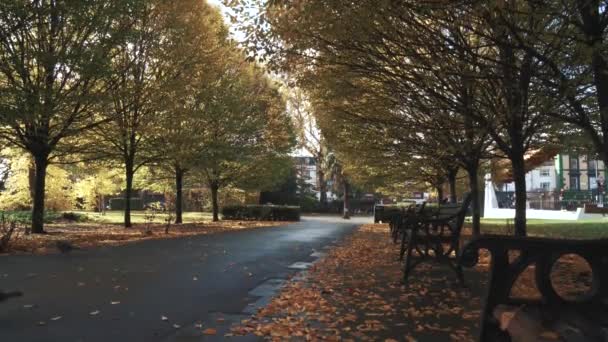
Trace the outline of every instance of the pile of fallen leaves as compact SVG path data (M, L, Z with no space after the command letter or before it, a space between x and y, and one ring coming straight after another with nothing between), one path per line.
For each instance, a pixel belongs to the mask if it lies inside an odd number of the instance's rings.
M389 241L387 225L364 225L354 234L332 250L300 279L289 282L270 304L232 330L231 335L243 335L252 334L278 341L291 337L300 337L309 340L322 340L446 341L474 341L477 337L483 296L487 282L490 257L488 251L482 251L479 264L474 270L465 270L466 288L459 287L453 272L443 265L423 263L414 270L406 286L402 284L402 263L397 259L399 246ZM558 292L571 295L582 292L590 287L590 275L588 267L582 259L569 255L561 258L554 268L552 279ZM517 297L538 298L538 293L534 280L534 267L530 267L519 277L511 294Z
M466 273L471 290L458 287L454 274L448 268L422 264L414 271L407 285L401 285L402 273L401 263L398 259L398 247L389 241L386 225L365 225L311 268L304 280L290 281L270 304L249 320L244 320L240 326L234 327L232 333L236 335L254 334L279 341L289 337L299 336L311 340L319 339L332 340L382 340L386 341L403 340L409 341L422 340L454 340L463 341L475 339L481 306L479 285L482 277L474 272Z
M115 224L93 223L72 223L50 224L45 225L46 234L36 234L26 235L21 232L18 237L11 241L10 253L32 253L41 254L58 252L56 246L57 241L65 241L79 248L87 248L108 245L118 245L142 240L176 238L187 236L209 234L228 231L276 226L285 224L284 222L240 221L221 221L217 222L191 223L176 225L171 225L169 233L165 234L165 224L134 224L132 228L128 228Z

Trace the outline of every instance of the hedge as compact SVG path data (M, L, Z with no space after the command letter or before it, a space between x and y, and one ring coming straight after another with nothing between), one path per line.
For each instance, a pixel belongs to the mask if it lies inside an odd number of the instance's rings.
M116 197L118 198L113 198L109 200L110 210L124 210L125 208L125 199L120 197ZM131 210L143 210L143 202L141 198L131 198L130 200L131 206Z
M221 212L224 220L249 220L272 221L300 221L300 207L296 206L259 205L249 205L245 206L241 205L224 206Z
M72 212L68 212L44 211L43 222L46 223L53 223L58 221L62 219L72 221L84 222L88 220L88 218L86 215ZM2 217L6 220L11 221L22 224L31 224L32 219L32 215L31 211L0 211L0 217Z

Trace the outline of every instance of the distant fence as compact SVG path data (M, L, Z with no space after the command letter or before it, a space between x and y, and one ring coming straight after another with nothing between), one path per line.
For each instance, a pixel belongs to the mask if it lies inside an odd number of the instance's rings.
M599 201L599 195L597 190L567 190L561 194L557 191L535 191L526 193L528 202L531 209L558 210L564 209L573 211L577 208L581 208L588 204L597 204ZM509 208L511 209L515 207L515 195L513 191L498 191L496 194L499 208ZM608 203L608 197L604 194L604 203Z

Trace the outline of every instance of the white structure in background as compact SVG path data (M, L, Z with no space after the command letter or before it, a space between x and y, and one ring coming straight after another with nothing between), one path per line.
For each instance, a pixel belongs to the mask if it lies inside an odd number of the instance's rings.
M530 192L539 190L546 191L554 191L557 187L556 181L557 177L555 162L552 160L542 164L542 165L526 173L526 191ZM503 184L501 191L515 191L515 186L514 182Z
M486 174L485 179L484 215L484 218L501 219L514 219L515 215L515 209L499 208L493 182L492 182L490 174ZM547 210L526 209L526 219L543 219L566 220L579 220L591 215L584 215L584 208L577 208L576 212L569 211Z
M294 157L296 168L296 172L298 179L302 180L309 185L314 192L317 199L320 199L320 192L318 184L317 173L317 167L316 162L314 158L309 156L298 156ZM327 187L327 200L335 200L336 196L330 191L331 185L331 181L326 179Z

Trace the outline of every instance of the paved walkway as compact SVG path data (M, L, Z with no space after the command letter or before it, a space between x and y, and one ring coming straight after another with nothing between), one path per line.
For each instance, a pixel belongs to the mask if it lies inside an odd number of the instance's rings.
M318 217L304 219L299 223L285 226L199 236L170 240L154 240L117 247L109 247L75 252L69 255L23 256L0 256L0 289L21 290L26 296L0 304L0 341L196 341L220 339L233 323L255 311L256 307L264 304L282 282L296 272L299 265L293 263L314 261L312 253L334 244L353 231L355 227L371 219L356 219L345 221L337 218ZM217 335L202 336L200 332L206 329L217 329Z

